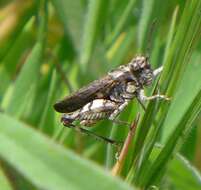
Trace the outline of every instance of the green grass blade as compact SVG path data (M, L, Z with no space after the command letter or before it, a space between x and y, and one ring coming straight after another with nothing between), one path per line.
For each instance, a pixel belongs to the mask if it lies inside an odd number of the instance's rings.
M150 186L148 185L153 184L155 178L157 178L158 172L160 169L164 168L165 165L171 157L174 150L175 150L175 146L179 141L183 133L185 134L184 131L188 131L191 129L192 125L192 124L200 112L201 108L201 88L199 92L197 95L194 99L192 103L180 121L180 122L168 139L168 140L159 155L151 166L149 170L149 172L147 172L147 176L145 177L146 185L146 186Z
M31 88L34 82L36 82L39 75L39 70L40 68L43 49L43 45L39 42L37 43L36 43L32 51L26 61L15 83L15 85L12 93L12 97L8 106L6 110L8 113L16 116L20 116L22 111L23 111L25 103L24 101L26 98L26 96Z
M20 10L19 12L15 12L16 14L15 16L17 17L15 22L12 24L15 26L13 26L11 31L8 31L6 39L0 39L0 60L1 62L5 55L6 56L13 44L17 38L21 33L23 28L25 25L31 18L35 12L36 10L36 3L31 2L25 3L22 5L16 2L16 5L14 5L16 9L16 10ZM21 9L18 8L21 6Z
M62 147L56 144L39 133L27 126L4 114L0 114L0 122L2 127L0 129L0 156L4 159L27 179L33 183L37 188L44 189L72 189L83 189L84 186L87 190L94 189L113 189L117 190L128 189L133 189L123 182L112 177L106 172L101 169L96 165L87 161L82 159L71 152L66 150Z
M77 53L79 50L81 40L81 36L82 32L81 28L83 21L83 10L80 1L62 0L51 0L51 1L54 6L59 18L63 24L63 25L65 36L66 39L73 50L76 49Z
M147 1L145 0L142 2L142 6L143 10L141 14L141 17L139 22L138 35L139 52L143 52L145 51L145 47L147 47L146 44L150 42L145 43L147 31L149 24L149 23L153 9L155 0L151 0ZM148 53L150 53L149 51Z
M51 81L48 94L47 99L47 101L45 105L44 111L43 111L41 119L39 125L39 129L42 130L45 128L49 128L49 127L54 125L52 125L53 123L53 106L52 106L54 102L53 102L56 90L56 86L57 82L56 77L56 71L54 70L52 74ZM51 125L48 125L49 124Z
M24 27L21 34L19 34L9 51L9 54L5 55L3 59L1 64L3 64L6 71L6 72L10 78L15 74L16 70L16 68L18 65L22 55L25 51L27 48L32 47L33 43L33 39L32 37L31 30L33 26L33 22L34 20L33 18L29 20Z
M174 129L174 126L176 126L185 112L186 111L196 95L199 92L201 84L200 78L201 74L201 66L200 61L201 57L200 53L196 51L197 52L194 52L190 61L190 64L188 65L180 86L175 96L175 99L170 106L168 114L163 126L162 138L161 141L164 142L166 141L168 137ZM193 87L192 89L192 85L193 83Z
M118 36L121 32L127 21L128 19L129 21L129 17L132 16L131 13L134 8L134 7L136 0L129 0L129 1L126 7L119 20L112 32L106 40L107 40L107 44L111 44Z
M112 145L110 144L107 145L106 156L105 167L108 169L112 168L113 164L114 166L115 160L114 158L116 151ZM112 129L111 129L109 138L111 139L115 139L116 135L118 131L118 126L114 124L112 125Z
M167 61L164 66L164 70L160 79L160 85L162 88L162 93L173 98L169 104L165 103L161 103L160 107L160 111L158 113L156 117L157 118L158 128L161 129L166 117L171 104L175 99L175 94L177 89L181 82L185 70L187 66L190 62L189 59L192 55L192 51L195 46L198 42L199 39L195 37L198 36L201 25L201 20L199 17L195 17L198 13L201 7L201 2L196 0L191 2L187 1L184 10L182 14L181 20L178 26L176 35L168 54ZM194 27L194 31L190 29L191 33L185 33L180 31L190 30L189 29L191 26ZM197 22L194 21L195 18ZM188 17L188 19L184 18Z
M166 88L166 94L170 96L174 96L173 101L175 101L175 93L178 88L181 82L185 70L190 62L189 59L192 55L192 51L199 39L197 37L200 32L201 24L201 19L197 15L201 7L201 2L196 0L191 2L187 1L183 14L181 18L181 21L178 27L176 35L174 41L172 45L172 49L170 49L170 53L165 64L164 71L162 75L161 82L163 81L165 85L162 86ZM174 149L173 149L176 145L180 136L177 133L177 136L171 136L172 141L168 138L171 143L165 144L167 145L153 164L146 176L144 176L144 180L147 187L151 184L154 183L154 179L158 178L160 174L154 172L162 171L169 159L169 157ZM167 116L167 113L171 105L163 104L160 106L161 110L157 116L158 120L158 124L161 128ZM191 113L183 114L181 118L186 119L183 117L191 117L187 114L195 114L191 109ZM177 128L173 131L176 135L176 130L179 130L179 125L174 127ZM185 33L183 32L181 33L180 31L189 31ZM192 26L194 30L190 29ZM167 78L163 77L166 75ZM171 60L173 62L168 62ZM188 17L188 19L184 18Z
M124 33L122 35L120 42L117 41L117 46L116 44L108 50L107 54L108 58L109 60L110 58L111 66L112 68L116 67L121 64L124 60L126 56L130 50L131 48L133 52L134 47L132 46L134 41L135 30L136 29L131 27Z
M4 172L2 168L0 168L0 183L1 189L6 190L12 190L13 189L11 184Z
M30 90L39 77L39 72L42 60L43 52L44 54L45 38L45 34L47 26L47 13L44 6L44 10L41 10L42 12L38 34L38 40L26 60L15 82L13 91L11 99L6 110L6 112L17 117L18 117L22 114L24 107L27 103L28 102L24 102Z
M170 160L169 166L167 171L167 175L172 184L175 188L175 189L190 190L199 190L201 186L201 175L199 171L187 160L183 157L178 155L171 161Z
M170 48L169 49L169 54L168 54L166 63L164 65L164 69L162 75L160 79L161 84L163 84L163 89L164 89L166 89L167 95L172 96L177 88L180 81L181 81L181 77L188 63L189 59L188 59L191 55L190 47L191 49L192 47L192 39L194 43L198 42L198 39L194 41L194 37L201 31L199 31L201 19L197 17L195 18L193 17L200 13L199 12L201 6L199 1L194 1L187 1L179 24L177 30L176 35L172 44ZM193 29L189 29L192 27L191 24L195 22L196 19L196 24L195 26L194 24ZM163 94L164 93L166 92L163 90Z
M154 103L149 103L147 110L143 118L143 121L140 126L140 130L137 136L136 143L134 150L134 157L135 159L137 152L138 154L141 152L140 158L137 158L141 161L137 163L135 170L133 165L133 173L132 170L129 172L134 174L133 175L133 180L135 180L135 183L140 185L141 181L141 180L146 172L146 164L149 160L149 157L151 153L155 143L157 142L158 137L160 133L160 129L157 125L153 125L152 128L150 128L157 112L157 108L155 103L153 102ZM175 27L176 17L178 9L179 8L176 8L174 13L173 14L171 25L168 36L168 42L166 48L166 50L168 50L172 40ZM165 56L167 55L167 51L165 51ZM147 137L147 135L149 131L149 135Z
M166 176L167 177L163 178L163 181L160 186L161 189L169 189L169 188L189 190L198 190L200 189L201 181L201 175L199 171L194 167L192 163L180 154L176 153L173 158L173 159L169 161L166 173L165 172ZM145 162L146 166L145 168L148 169L150 165L150 163L154 161L154 159L158 156L160 152L163 147L160 145L156 145L153 150L152 154L151 154L149 162ZM144 175L146 175L146 173L144 170ZM160 170L159 173L163 173ZM160 184L160 179L159 182Z
M168 34L167 41L165 49L164 57L163 60L163 64L166 63L167 59L170 49L171 45L174 35L176 27L176 22L178 13L179 7L176 7L172 16L172 18L170 28Z
M104 22L104 15L106 14L107 8L106 10L106 5L107 1L103 0L91 0L89 2L87 15L84 28L83 36L82 47L80 53L80 61L82 65L82 70L83 68L87 69L86 65L91 57L92 51L94 49L97 39L98 35L100 32Z
M154 117L157 106L156 101L152 101L148 103L147 109L143 116L139 126L138 127L135 142L133 150L133 156L132 167L131 167L127 177L127 181L132 182L134 179L136 175L136 167L135 162L136 164L136 159L139 159L139 154L142 153L142 150L145 140L150 129L150 127L153 121L153 117Z

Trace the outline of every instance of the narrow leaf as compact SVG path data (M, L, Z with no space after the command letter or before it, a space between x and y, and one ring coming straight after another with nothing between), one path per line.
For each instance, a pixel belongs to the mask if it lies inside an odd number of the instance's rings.
M12 190L13 189L9 181L2 168L0 168L0 185L1 189L6 190Z
M97 1L92 0L90 1L89 2L88 11L84 28L83 39L80 58L81 63L83 68L87 68L85 64L87 64L91 56L93 50L95 46L97 37L100 32L101 27L103 24L103 17L105 13L106 1L104 0L95 0Z
M178 155L169 163L168 171L167 169L167 175L172 185L173 186L177 189L188 190L199 190L201 186L201 175L199 171L187 160L183 157Z
M194 99L192 103L189 107L185 114L183 116L178 125L168 139L168 140L164 147L160 153L159 155L151 166L145 178L146 178L146 184L147 188L150 184L153 184L155 178L156 180L158 173L158 171L162 168L164 168L164 166L170 159L176 146L175 146L179 141L184 131L189 131L191 128L193 122L201 111L201 88L199 92L197 95Z
M136 0L129 0L129 2L128 2L126 7L120 18L115 26L115 27L112 32L109 36L107 40L107 43L110 44L113 42L122 31L122 30L125 25L125 24L131 15L132 11L133 11Z
M26 178L32 182L37 188L42 189L54 190L57 189L72 189L70 190L77 189L76 190L85 188L89 190L100 189L112 189L116 190L129 189L133 189L123 182L114 178L94 164L82 159L71 152L66 150L49 139L26 125L21 123L14 119L4 114L0 114L0 122L2 127L0 129L0 156L19 172Z

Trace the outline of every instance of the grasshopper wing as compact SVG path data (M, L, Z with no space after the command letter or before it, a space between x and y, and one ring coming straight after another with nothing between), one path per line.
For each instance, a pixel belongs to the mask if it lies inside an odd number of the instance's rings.
M76 92L71 95L66 97L62 100L55 103L54 105L54 109L59 112L63 113L67 113L72 112L82 107L87 103L95 99L99 99L103 98L107 99L108 96L109 98L109 93L113 86L115 86L115 82L116 83L109 75L106 76L98 80L93 81L93 82L86 86L82 88Z

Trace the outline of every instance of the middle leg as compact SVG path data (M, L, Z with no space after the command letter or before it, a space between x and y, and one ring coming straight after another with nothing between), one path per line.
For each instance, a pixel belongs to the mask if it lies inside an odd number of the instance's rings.
M109 117L109 120L113 120L111 121L115 120L115 119L120 113L120 111L121 113L126 106L127 106L130 101L129 99L126 99L123 103L118 106L116 110L112 113L111 114Z

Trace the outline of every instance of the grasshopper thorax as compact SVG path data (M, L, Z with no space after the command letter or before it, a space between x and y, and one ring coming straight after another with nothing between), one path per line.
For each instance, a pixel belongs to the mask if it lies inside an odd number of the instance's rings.
M137 81L138 82L143 86L147 86L151 85L154 77L153 72L153 70L152 70L148 60L148 57L142 56L136 56L129 64L129 69L132 74Z

